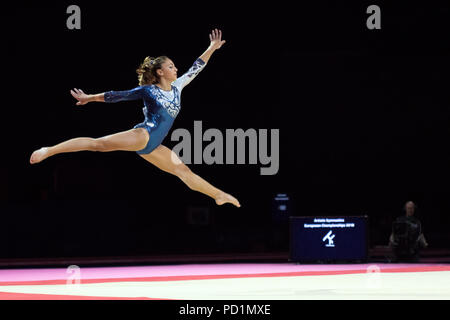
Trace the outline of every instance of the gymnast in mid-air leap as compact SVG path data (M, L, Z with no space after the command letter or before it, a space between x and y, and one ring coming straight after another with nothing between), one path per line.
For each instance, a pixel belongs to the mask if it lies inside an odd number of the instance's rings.
M192 81L205 66L214 51L220 48L225 42L222 38L221 30L214 29L209 36L210 44L206 51L199 57L185 74L177 78L177 69L172 60L165 56L160 56L156 58L147 57L136 71L138 75L139 86L133 89L124 91L110 91L98 94L86 94L80 89L71 90L72 96L79 101L75 105L83 105L89 102L102 102L111 103L129 100L143 100L144 104L143 112L145 117L144 122L136 125L133 129L99 138L93 138L83 137L71 139L50 147L43 147L33 152L30 158L30 164L38 163L51 156L62 153L82 151L99 151L103 152L116 151L135 151L143 158L162 170L178 176L189 188L212 197L219 206L228 202L240 208L240 202L234 197L213 186L202 178L191 171L172 150L161 144L168 133L181 107L180 103L181 93L184 87Z

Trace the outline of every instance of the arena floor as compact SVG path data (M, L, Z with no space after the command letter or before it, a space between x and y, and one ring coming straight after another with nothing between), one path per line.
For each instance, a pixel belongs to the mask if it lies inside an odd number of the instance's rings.
M64 268L6 269L0 270L0 299L5 300L125 300L129 299L222 300L319 300L323 299L358 300L424 299L443 300L450 299L450 264L357 264L325 265L303 265L292 263L278 263L274 264L262 263L228 263L226 264L193 264L148 266Z

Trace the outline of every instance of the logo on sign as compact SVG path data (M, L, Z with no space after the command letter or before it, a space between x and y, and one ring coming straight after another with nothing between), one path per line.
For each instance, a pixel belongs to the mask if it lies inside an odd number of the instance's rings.
M322 241L324 242L328 241L328 243L324 246L329 247L335 247L333 239L335 238L335 236L332 232L332 230L331 230L323 237Z

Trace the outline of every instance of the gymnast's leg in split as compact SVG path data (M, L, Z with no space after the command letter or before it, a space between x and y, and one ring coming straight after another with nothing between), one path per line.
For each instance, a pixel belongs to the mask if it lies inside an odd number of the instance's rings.
M80 137L68 140L51 147L44 147L34 151L30 158L30 163L33 164L40 162L51 156L62 153L85 151L97 151L101 152L118 151L137 151L143 149L149 140L149 133L143 128L136 128L99 138Z
M202 193L209 196L215 200L218 205L221 205L225 203L230 203L240 208L240 204L238 200L232 196L215 187L196 174L192 172L188 166L181 161L175 152L163 145L159 145L155 150L148 154L140 154L140 156L160 169L177 176L191 189Z

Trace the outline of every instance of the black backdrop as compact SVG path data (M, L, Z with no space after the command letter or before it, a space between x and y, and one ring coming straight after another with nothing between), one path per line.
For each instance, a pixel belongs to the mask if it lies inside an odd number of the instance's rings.
M448 20L450 6L384 2L351 4L331 1L291 4L281 2L264 4L223 3L113 2L58 2L4 5L1 11L3 58L1 208L0 258L80 256L135 255L179 253L262 252L287 249L286 226L272 219L272 198L277 193L288 193L295 205L294 215L369 215L371 246L387 243L391 221L400 214L405 200L416 201L427 239L432 247L448 247L450 177L448 80L449 68ZM178 178L159 171L132 152L97 153L83 152L58 155L32 167L28 162L33 150L77 136L98 137L128 129L142 121L142 103L92 104L77 108L68 90L75 87L90 93L130 89L137 85L135 69L145 56L169 55L182 74L209 45L208 33L215 27L222 29L227 44L213 55L207 67L183 92L182 110L172 129L185 128L192 132L194 121L201 120L204 128L280 129L280 165L277 175L263 176L259 174L260 165L189 165L192 170L218 187L236 196L243 206L239 210L229 205L219 207L209 198L188 189ZM81 30L68 30L66 7L75 3L81 7ZM366 7L377 3L381 8L381 30L368 30ZM196 208L206 208L210 214L207 224L191 224L188 213ZM174 146L169 135L163 144Z

